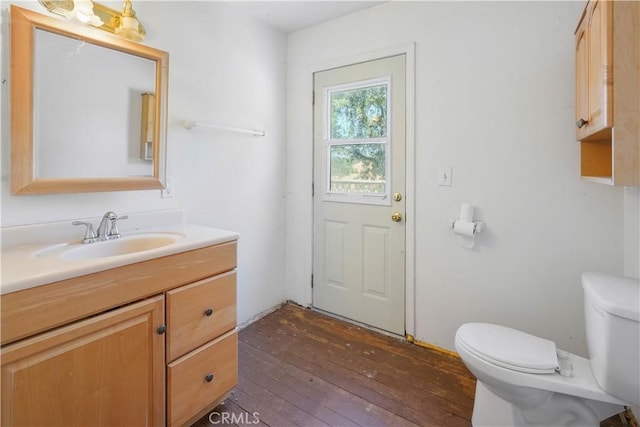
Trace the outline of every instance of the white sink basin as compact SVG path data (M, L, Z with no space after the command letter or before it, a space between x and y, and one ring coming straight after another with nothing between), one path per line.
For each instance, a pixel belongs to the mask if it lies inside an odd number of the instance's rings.
M68 260L81 260L110 257L135 253L163 247L174 243L183 236L178 233L157 233L152 234L147 234L131 235L117 239L80 245L74 245L63 251L61 257Z

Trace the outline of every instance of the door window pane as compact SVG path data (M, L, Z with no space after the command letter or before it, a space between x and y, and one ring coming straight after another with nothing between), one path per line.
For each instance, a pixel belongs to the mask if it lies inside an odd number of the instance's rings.
M362 144L330 145L330 192L346 193L386 194L386 143L369 143Z
M330 139L375 138L386 137L387 133L387 83L371 86L330 92Z

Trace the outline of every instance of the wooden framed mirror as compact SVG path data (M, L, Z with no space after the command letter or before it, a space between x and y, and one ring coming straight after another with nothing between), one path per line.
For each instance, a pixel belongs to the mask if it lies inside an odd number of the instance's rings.
M164 188L166 153L166 127L168 72L168 53L123 39L104 31L57 19L12 5L10 9L11 65L11 193L17 195L157 189Z

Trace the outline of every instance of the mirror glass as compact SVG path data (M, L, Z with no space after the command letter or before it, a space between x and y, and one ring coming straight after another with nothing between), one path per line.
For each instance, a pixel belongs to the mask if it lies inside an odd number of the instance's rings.
M155 62L150 60L41 30L37 30L35 39L34 100L34 174L36 178L153 176L153 159L146 160L141 154L142 106L142 95L155 92ZM101 66L95 64L110 64Z
M13 6L11 10L12 60L12 193L19 194L108 191L163 188L165 152L166 94L167 53L122 39L97 29L70 23ZM15 45L18 41L22 52L16 54Z

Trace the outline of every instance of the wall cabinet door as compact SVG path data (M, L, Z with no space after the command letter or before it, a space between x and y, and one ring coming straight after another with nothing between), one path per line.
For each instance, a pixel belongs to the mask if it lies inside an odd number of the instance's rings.
M589 14L588 34L589 46L589 113L590 121L589 125L590 135L612 126L612 92L613 84L612 43L613 39L612 34L612 1L598 0L593 2Z
M159 296L45 333L2 348L1 373L2 409L1 416L2 426L66 425L139 426L164 425L164 335L159 335L156 329L164 323L164 298Z
M604 0L589 1L585 13L576 33L576 139L581 140L596 136L601 137L603 133L610 138L610 131L613 124L613 110L612 106L613 76L612 45L613 41L612 2Z
M586 136L588 129L587 125L589 118L589 104L588 91L589 87L588 72L588 57L587 34L587 19L583 19L580 24L576 33L575 71L576 75L576 97L575 101L576 131L576 139L581 140Z

